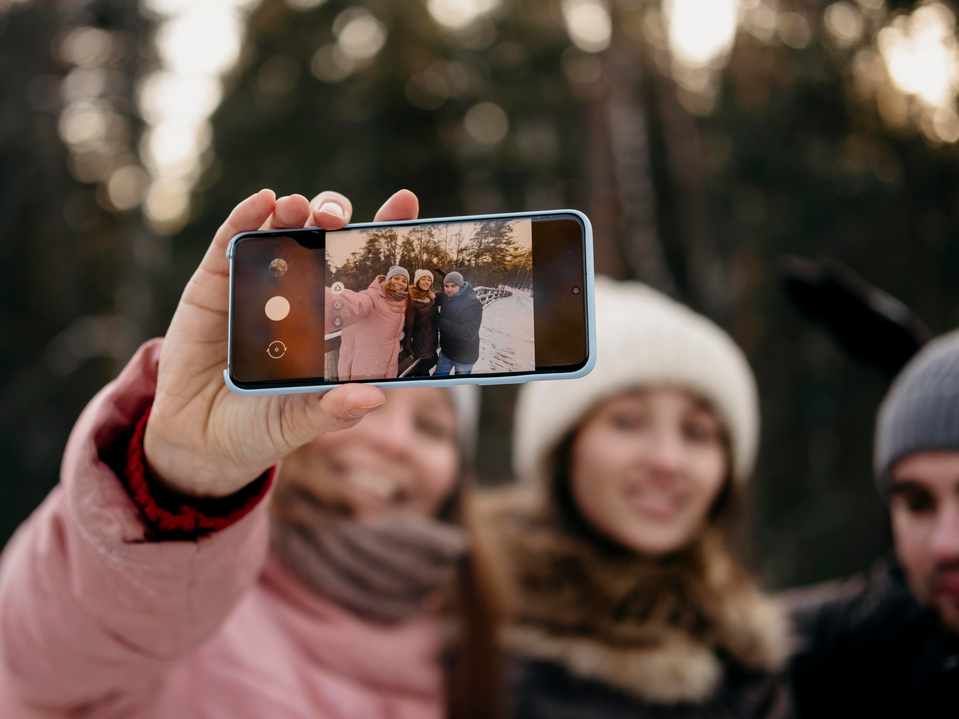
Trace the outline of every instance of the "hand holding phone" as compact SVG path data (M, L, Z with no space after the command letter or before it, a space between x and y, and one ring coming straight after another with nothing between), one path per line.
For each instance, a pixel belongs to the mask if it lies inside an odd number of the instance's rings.
M296 448L326 432L349 427L385 400L378 388L361 385L344 386L324 394L259 397L240 397L227 390L222 375L228 356L229 264L226 257L227 244L236 234L253 230L276 230L311 226L326 230L338 230L349 221L352 207L346 198L335 193L321 193L311 203L298 194L276 200L273 192L265 189L240 203L215 235L211 245L183 293L166 336L160 356L156 394L144 440L147 463L155 479L173 491L192 496L218 497L233 494ZM402 190L389 199L375 216L382 221L414 219L419 207L414 194Z
M593 324L591 230L588 218L573 209L552 211L359 224L331 232L319 228L241 233L231 241L230 361L224 380L238 394L274 394L321 391L345 383L366 382L384 386L437 386L450 383L494 384L575 377L589 372L595 359Z

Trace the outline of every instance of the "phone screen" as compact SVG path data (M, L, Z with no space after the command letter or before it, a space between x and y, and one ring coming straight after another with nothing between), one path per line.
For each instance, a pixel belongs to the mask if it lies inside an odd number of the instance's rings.
M232 380L244 389L364 381L403 381L468 375L509 376L576 370L587 362L584 228L577 215L558 213L358 227L328 232L313 228L244 234L233 244L230 367Z

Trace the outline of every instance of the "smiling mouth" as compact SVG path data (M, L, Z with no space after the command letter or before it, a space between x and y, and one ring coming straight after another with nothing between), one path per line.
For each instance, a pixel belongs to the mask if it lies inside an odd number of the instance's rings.
M669 519L678 514L685 504L685 500L682 494L676 492L654 488L644 484L635 483L628 486L625 495L626 502L634 511L649 517L659 519Z
M393 506L401 504L407 500L407 491L396 483L384 477L370 473L350 473L343 477L344 482L349 490L365 501L375 504Z

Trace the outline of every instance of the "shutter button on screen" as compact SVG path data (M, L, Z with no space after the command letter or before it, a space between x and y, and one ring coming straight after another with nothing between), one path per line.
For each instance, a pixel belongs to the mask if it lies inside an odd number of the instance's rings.
M284 343L280 341L273 341L268 347L267 351L269 356L274 359L278 359L283 357L287 349Z
M290 303L285 297L279 296L274 296L268 300L265 306L265 313L272 321L280 321L286 318L290 311Z

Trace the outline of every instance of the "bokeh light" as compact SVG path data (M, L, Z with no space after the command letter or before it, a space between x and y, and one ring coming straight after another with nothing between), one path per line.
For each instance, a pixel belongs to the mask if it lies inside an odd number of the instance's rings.
M139 205L142 200L147 187L148 177L142 168L137 165L127 165L114 171L107 182L107 191L110 202L116 209L122 211L132 209Z
M959 43L956 38L956 17L950 8L938 1L918 7L912 14L899 15L879 33L876 43L893 89L913 99L919 128L929 141L955 143L959 138L959 116L956 109L956 100L959 93ZM880 92L877 98L881 114L893 125L903 124L903 109Z
M333 29L339 44L347 54L360 61L368 60L377 54L384 44L386 39L386 27L367 10L360 8L351 8L341 13L334 22Z
M487 144L494 144L500 142L507 134L509 127L508 119L504 110L494 103L484 102L474 106L467 112L464 121L467 132L477 141Z
M612 32L612 22L608 6L603 0L565 0L562 6L564 19L567 30L574 44L579 48L587 52L599 52L606 49L610 45Z
M913 14L900 16L879 33L878 44L893 82L907 94L915 95L928 104L942 107L947 105L955 98L959 76L959 57L955 35L955 17L950 9L938 2L917 9Z
M427 7L430 14L437 23L446 28L453 30L462 30L467 28L480 18L498 7L500 0L429 0Z
M841 46L850 46L859 41L863 33L863 20L860 11L848 2L837 2L827 8L824 15L824 24L829 34L836 43Z
M144 219L158 233L172 233L181 228L189 216L190 191L211 159L208 153L211 135L208 119L222 99L222 79L238 62L245 29L245 15L260 0L208 0L199 3L186 0L144 0L144 9L157 15L156 49L160 66L141 80L138 89L138 110L148 126L140 144L140 156L149 173L150 183L143 201ZM290 78L280 78L283 61L274 58L264 63L260 79L266 91L282 90Z
M704 67L725 59L733 45L738 25L739 0L665 0L663 7L668 25L669 47L674 59L688 67Z

